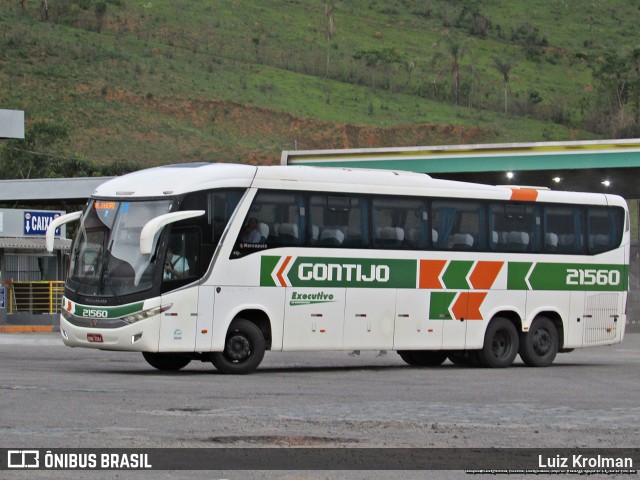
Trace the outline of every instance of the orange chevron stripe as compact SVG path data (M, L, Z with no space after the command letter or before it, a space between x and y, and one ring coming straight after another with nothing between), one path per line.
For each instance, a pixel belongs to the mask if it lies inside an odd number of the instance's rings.
M447 262L446 260L420 260L419 269L419 288L424 289L443 289L444 287L438 277L439 277Z
M463 318L466 320L483 320L482 314L479 310L488 292L461 292L458 296L451 308L451 311L455 319L459 320Z
M467 320L483 320L482 314L479 310L482 304L486 297L488 292L470 292L468 301L467 310Z
M285 271L287 266L291 260L292 258L291 256L287 256L284 261L281 267L278 271L276 275L282 287L283 286L287 286L286 282L283 276L284 271Z
M466 292L461 292L456 299L451 308L452 315L455 320L459 320L463 318L467 319L467 315L468 293Z
M473 289L490 290L505 262L497 261L478 261L472 273L469 278Z

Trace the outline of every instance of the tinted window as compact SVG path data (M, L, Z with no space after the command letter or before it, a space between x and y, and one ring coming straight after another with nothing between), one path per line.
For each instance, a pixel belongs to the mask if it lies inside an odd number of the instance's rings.
M539 208L534 205L509 203L489 204L489 250L507 252L536 252L540 250L541 222Z
M583 230L584 232L583 208L572 206L544 206L544 241L543 250L548 253L554 253L577 254L584 253L585 249Z
M233 257L240 257L258 251L266 249L287 246L300 246L305 244L304 202L302 194L290 192L282 192L264 191L257 194L245 219L233 253Z
M368 246L369 241L368 228L368 207L366 199L359 196L332 194L312 194L309 199L310 221L310 245L322 247L333 247L360 248Z
M624 223L624 210L620 208L590 207L588 210L588 247L589 253L595 254L604 252L610 250L619 246L622 238Z
M431 207L432 227L432 238L434 247L440 249L463 250L482 250L486 248L484 221L484 206L478 202L449 200L434 200Z
M430 245L431 239L430 231L428 227L428 216L425 202L418 199L384 197L372 199L372 216L373 248L403 249L425 249Z

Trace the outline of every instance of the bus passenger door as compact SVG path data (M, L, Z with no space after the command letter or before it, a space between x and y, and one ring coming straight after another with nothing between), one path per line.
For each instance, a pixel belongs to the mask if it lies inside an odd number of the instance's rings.
M347 291L346 298L346 308L345 312L343 349L378 349L385 350L393 348L396 299L396 290L392 288L352 288Z
M394 341L393 350L436 350L442 347L443 321L439 319L431 319L429 313L430 292L423 289L398 289L396 296L396 311Z
M346 290L342 288L310 288L286 287L283 341L283 350L296 350L341 349L343 340L343 328Z
M564 344L565 348L581 348L583 344L584 321L585 295L585 291L570 291L570 299L569 312L567 324L567 331L565 334Z
M210 351L212 343L213 319L214 309L215 287L211 285L202 285L199 287L198 304L198 314L196 324L196 328L195 351L200 352Z
M436 320L441 320L443 325L442 346L443 349L464 349L466 345L467 316L468 292L445 291L431 293L430 314L430 318Z
M159 349L160 352L192 352L195 350L196 338L196 332L198 317L198 286L170 292L162 294L162 305L171 305L171 308L161 314L161 319Z

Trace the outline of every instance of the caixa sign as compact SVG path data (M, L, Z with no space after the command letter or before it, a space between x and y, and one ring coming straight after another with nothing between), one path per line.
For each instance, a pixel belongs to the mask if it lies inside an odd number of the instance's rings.
M44 236L48 227L53 220L61 216L61 212L30 211L29 211L24 211L24 235L33 235ZM60 227L55 232L56 237L60 235Z

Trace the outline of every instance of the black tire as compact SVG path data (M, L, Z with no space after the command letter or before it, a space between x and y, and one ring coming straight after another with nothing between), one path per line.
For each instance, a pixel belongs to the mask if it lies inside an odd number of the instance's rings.
M223 352L215 352L211 353L211 361L218 371L227 374L246 374L255 370L263 359L266 348L266 343L263 335L260 329L253 323L245 319L239 318L233 320L227 333L225 344Z
M480 363L478 359L477 352L474 350L465 350L461 351L450 352L448 358L454 365L463 366L479 366Z
M164 371L176 371L181 369L190 363L191 359L186 356L178 354L158 353L142 352L142 354L147 363L159 370Z
M485 333L483 348L478 351L478 359L483 366L490 368L504 368L510 366L518 353L519 345L519 339L517 329L508 319L501 317L496 317L490 323Z
M447 351L431 351L425 350L423 351L399 351L397 352L406 363L413 366L439 366L447 359Z
M525 364L531 367L545 367L551 364L554 360L558 352L559 344L558 332L555 326L551 320L545 317L540 317L535 319L532 323L528 333L522 335L520 341L519 354Z

